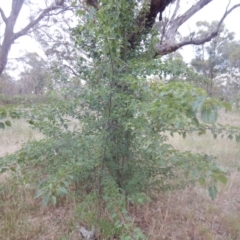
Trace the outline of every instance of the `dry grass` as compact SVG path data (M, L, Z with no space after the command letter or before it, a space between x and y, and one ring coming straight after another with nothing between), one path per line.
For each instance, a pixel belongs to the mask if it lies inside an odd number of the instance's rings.
M219 239L230 240L240 240L240 175L238 171L240 164L240 148L239 143L226 139L214 139L210 133L200 137L194 133L185 139L177 135L170 139L170 143L174 145L177 149L184 151L190 150L196 152L204 152L216 156L220 164L225 166L231 173L226 186L221 186L220 192L216 200L211 201L206 190L199 187L190 187L186 189L172 192L157 194L154 201L133 211L133 216L135 216L136 221L147 234L149 239L154 240L164 239L169 240L215 240ZM240 113L226 113L222 112L219 121L224 124L231 124L240 127Z
M56 207L43 207L41 201L35 199L35 195L36 191L29 186L26 181L25 176L21 176L21 172L17 173L4 172L3 174L0 174L0 240L74 240L79 239L78 231L76 231L76 220L75 218L76 204L72 197L71 200L67 199L64 203ZM44 136L36 131L32 130L24 120L14 120L11 127L7 127L4 130L0 129L0 157L2 157L15 152L21 148L27 141L40 139Z
M21 148L22 144L26 143L28 140L39 139L43 136L39 133L31 129L24 119L21 120L15 120L11 121L12 125L11 127L6 127L6 129L0 129L0 157L2 157L8 154L14 153L15 152Z
M230 178L229 183L222 190L215 201L211 201L205 190L198 187L193 187L183 190L156 195L155 199L156 200L136 210L134 215L139 219L139 224L143 230L144 229L148 236L148 239L155 240L163 239L182 240L188 239L199 240L225 239L224 240L240 239L240 198L239 194L240 182L240 177L238 173L234 173Z
M221 186L221 190L216 200L211 201L206 190L197 186L173 192L160 193L155 195L154 200L150 203L137 207L131 208L131 214L135 222L146 234L149 240L215 240L219 239L230 240L240 240L240 175L237 169L239 165L240 149L239 144L226 139L220 139L214 140L210 134L200 137L194 134L184 139L176 135L169 140L176 148L184 151L189 150L197 152L203 152L217 156L219 163L223 165L231 171L228 182L226 186ZM24 183L24 177L22 183L16 184L14 177L10 177L7 181L0 181L0 239L19 240L58 240L71 240L80 239L76 229L78 224L76 216L77 203L75 202L74 198L68 199L63 203L56 207L42 207L40 202L34 198L34 190ZM1 132L0 139L0 157L13 152L20 148L23 143L30 139L37 138L41 138L41 135L29 129L23 121L18 120L13 125L13 127ZM229 123L240 127L240 114L236 113L227 114L223 112L220 118L221 123Z
M182 151L186 151L190 150L194 152L205 153L211 155L216 156L218 160L221 165L225 165L227 168L232 167L240 166L239 158L240 154L240 150L239 143L237 143L233 140L230 140L226 138L217 137L215 140L210 132L205 135L199 136L196 134L189 135L184 139L177 134L173 137L174 138L170 137L170 143L176 148ZM225 113L223 110L219 118L219 123L224 124L228 124L233 126L240 127L240 113L235 112L233 113Z
M74 218L75 206L74 201L66 201L64 204L57 207L43 207L39 201L34 198L35 191L26 187L19 187L14 184L12 178L11 181L6 182L7 186L1 186L0 207L0 240L45 240L70 239L68 238L64 238L65 235L69 237L73 240L77 239L76 236L75 225L76 219Z

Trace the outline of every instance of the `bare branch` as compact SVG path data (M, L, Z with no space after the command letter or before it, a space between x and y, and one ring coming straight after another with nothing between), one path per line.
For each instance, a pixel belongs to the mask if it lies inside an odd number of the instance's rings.
M25 35L28 31L36 25L45 17L49 15L49 13L60 8L62 8L62 6L56 5L51 5L51 6L43 10L37 18L32 21L24 28L18 32L14 34L14 40L15 40L21 36ZM64 9L64 10L68 10L69 8L67 7L65 8ZM51 13L50 16L52 15Z
M179 27L189 19L197 12L200 10L212 1L213 0L200 0L188 10L183 14L175 19L173 19L170 21L170 25L169 34L171 36L166 36L172 38L176 33Z
M7 19L1 7L0 9L0 13L4 22L7 23Z
M228 10L226 9L225 13L224 14L220 20L215 30L211 32L208 36L200 39L194 39L192 38L188 40L178 43L173 44L169 44L166 42L157 46L156 47L157 53L160 55L164 55L173 52L182 47L188 45L200 45L206 42L208 42L218 35L221 26L226 17L235 9L239 7L240 7L240 4L237 4Z
M177 0L175 9L173 15L172 14L172 19L176 19L175 18L180 6L180 0Z
M225 13L219 22L218 27L217 25L217 30L218 32L223 22L228 15L235 9L239 7L240 7L240 4L237 4L235 5L231 8L228 10L226 8L226 12Z
M81 76L77 73L75 72L77 71L73 71L75 70L68 65L64 64L63 65L63 66L68 68L72 73L72 74L77 77Z
M55 13L50 13L47 15L48 17L55 16L67 11L71 10L72 12L73 8L71 7L65 7L65 8Z

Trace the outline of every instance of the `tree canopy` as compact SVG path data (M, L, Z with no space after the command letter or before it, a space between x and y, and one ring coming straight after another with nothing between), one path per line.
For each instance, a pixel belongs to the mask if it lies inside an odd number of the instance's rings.
M226 7L226 11L214 29L206 36L199 38L190 36L186 39L179 41L176 39L176 35L179 28L181 26L190 18L213 0L199 0L194 2L184 13L178 14L181 4L180 0L146 0L142 1L138 1L138 6L134 12L134 22L129 30L127 40L131 48L136 48L140 43L142 39L154 26L156 22L160 21L160 25L154 29L158 32L158 39L155 43L155 52L154 56L159 55L164 55L173 52L182 47L190 44L199 45L209 41L213 38L216 37L225 18L235 9L240 6L240 4L236 4L230 8ZM66 11L80 11L78 10L88 11L92 7L98 11L102 8L102 2L97 0L75 1L66 0L50 2L51 1L46 1L46 6L35 9L29 18L29 23L19 31L15 32L15 27L19 14L21 11L24 4L34 4L34 2L22 0L12 0L12 5L10 14L7 16L0 6L0 14L4 27L4 31L0 44L0 75L3 71L7 63L8 55L12 45L18 38L31 32L40 27L39 22L40 23L49 19ZM173 9L170 17L162 17L165 10L170 7ZM47 23L40 26L46 28L48 24Z

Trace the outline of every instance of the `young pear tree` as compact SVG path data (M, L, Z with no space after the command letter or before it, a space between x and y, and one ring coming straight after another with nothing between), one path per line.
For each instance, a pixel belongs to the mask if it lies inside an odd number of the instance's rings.
M220 134L240 141L240 135L236 129L216 124L219 108L229 106L217 100L209 98L204 90L182 81L165 82L157 79L149 80L148 76L157 75L161 78L174 74L176 77L182 73L175 70L173 64L162 60L160 55L173 51L177 43L160 41L160 33L153 27L157 15L160 14L160 20L164 21L164 10L172 1L149 1L140 2L136 0L95 0L85 2L79 1L80 5L85 7L77 11L78 23L71 33L77 46L81 51L77 59L77 65L73 67L83 85L68 89L63 89L63 92L69 91L72 97L68 99L56 98L48 104L28 108L20 113L36 129L40 130L45 136L42 140L30 143L13 156L6 158L6 165L15 166L13 161L24 167L22 172L28 171L29 166L34 165L33 169L42 169L32 176L32 182L39 182L37 196L42 198L44 204L57 203L58 197L66 197L74 183L86 202L90 198L98 210L85 218L98 225L102 232L102 240L114 237L125 239L146 239L137 228L133 228L133 222L127 212L127 203L141 203L156 190L170 190L185 187L190 184L197 183L208 187L211 198L215 198L217 191L217 182L226 183L227 179L224 170L219 167L213 156L175 149L168 141L169 135L179 134L184 137L188 134L194 132L201 134L211 131L214 137ZM176 31L181 22L211 1L199 0L185 14L175 18L176 28L170 25L168 35ZM103 209L109 212L110 220L107 224L100 218ZM3 110L0 115L3 119L8 114ZM178 9L180 0L175 3ZM5 125L2 121L0 127ZM111 227L106 230L106 225Z
M67 91L72 97L63 101L59 98L46 106L33 108L25 114L30 124L44 133L48 137L32 147L33 151L40 152L45 164L53 166L45 169L50 175L54 174L53 181L58 180L58 174L65 174L65 184L75 180L92 182L91 186L102 198L109 189L109 184L129 198L137 194L153 188L168 189L173 186L180 187L190 181L199 181L202 185L207 184L212 198L216 193L215 181L226 182L224 172L214 164L214 159L210 156L177 151L168 142L167 133L172 134L177 133L185 137L187 133L195 131L202 134L210 129L215 137L224 130L227 135L231 134L238 140L238 133L217 125L216 121L219 109L223 104L214 99L209 99L203 90L186 83L178 81L164 82L155 80L147 81L149 75L157 75L161 78L168 75L173 74L177 77L182 73L175 70L172 63L162 61L160 57L156 57L156 40L160 34L156 31L149 29L152 18L144 17L143 28L148 27L147 32L136 28L136 16L149 14L152 10L149 6L139 5L139 1L131 1L101 0L87 6L87 11L83 10L77 12L79 23L72 33L76 46L82 51L77 60L77 66L73 66L83 84L72 88L64 88L63 93ZM44 202L56 201L56 196L62 187L62 182L56 181L55 191L44 185L38 196L48 195ZM23 151L19 156L22 162L22 156L28 156L29 152ZM38 158L33 154L33 162ZM73 127L69 117L75 123ZM44 148L44 155L39 149ZM211 181L206 181L207 175ZM202 121L198 117L200 112Z

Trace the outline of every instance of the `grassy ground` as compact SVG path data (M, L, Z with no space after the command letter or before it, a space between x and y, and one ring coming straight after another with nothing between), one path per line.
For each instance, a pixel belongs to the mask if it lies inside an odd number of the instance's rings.
M41 134L37 132L32 130L26 122L27 121L21 120L14 120L16 121L11 121L12 125L11 127L6 127L6 129L4 130L0 129L0 157L2 157L6 155L6 154L10 154L13 153L21 148L22 144L23 144L29 140L38 139L39 139L43 136Z
M150 240L188 240L211 240L220 239L227 240L240 239L240 175L238 171L240 167L240 145L232 141L225 139L215 139L209 134L200 137L194 134L184 139L176 135L169 140L176 148L184 151L189 150L197 152L203 152L217 156L219 163L227 168L230 173L228 183L220 188L220 193L215 201L211 201L206 190L197 186L173 192L160 193L156 193L153 201L139 207L135 207L130 210L135 223L144 231ZM43 207L40 201L34 198L35 192L26 182L25 175L18 179L18 184L15 178L8 173L0 176L0 239L5 240L32 240L36 239L43 240L71 240L80 239L77 230L79 222L76 213L78 206L78 199L73 197L68 199L56 207ZM3 131L0 129L0 156L12 153L20 148L23 143L30 139L38 139L42 137L40 134L30 130L25 122L18 120L14 122L13 127ZM226 113L222 112L220 119L221 123L228 123L240 127L240 113Z

